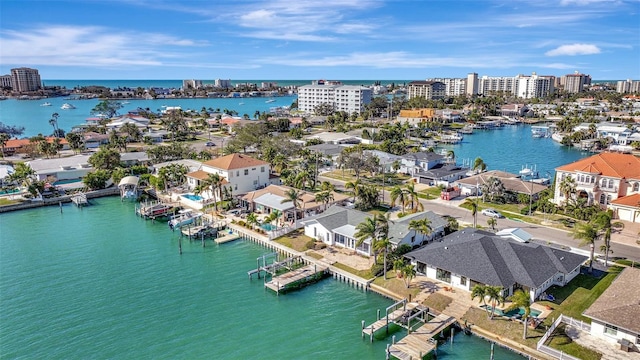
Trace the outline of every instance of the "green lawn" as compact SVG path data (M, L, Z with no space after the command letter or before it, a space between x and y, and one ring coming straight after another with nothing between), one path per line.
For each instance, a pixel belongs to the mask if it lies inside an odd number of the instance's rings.
M423 305L441 312L454 300L452 298L438 293L432 293L423 301Z
M565 332L565 324L562 324L557 327L547 344L547 345L551 347L583 360L597 360L601 359L602 355L595 351L575 343Z
M14 200L10 200L6 198L0 198L0 206L4 206L16 204L21 202L22 201Z
M304 229L299 229L292 232L273 240L274 241L297 251L302 252L308 250L307 245L310 241L314 241L313 239L305 235L304 234Z
M369 269L365 270L357 270L351 267L341 263L337 262L332 265L335 266L335 267L355 275L364 279L371 279L373 276L370 270Z
M415 284L411 284L409 288L407 288L403 280L395 276L395 272L389 271L387 273L387 280L383 279L383 277L379 277L375 279L373 283L403 298L415 297L420 291L420 290Z
M597 278L589 275L580 274L564 287L560 287L554 286L547 290L547 294L551 294L555 297L555 302L545 301L537 302L544 306L551 306L554 310L545 321L545 325L551 325L552 319L557 318L561 314L590 323L590 319L581 315L608 287L622 269L619 267L611 267L609 272L601 278Z

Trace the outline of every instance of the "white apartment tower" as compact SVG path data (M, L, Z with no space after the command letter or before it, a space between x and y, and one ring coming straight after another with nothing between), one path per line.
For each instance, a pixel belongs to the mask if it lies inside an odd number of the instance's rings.
M446 86L444 83L437 81L413 81L408 84L407 88L407 92L409 99L416 97L422 97L428 99L443 99L446 95Z
M42 84L40 76L37 69L23 67L21 68L17 68L11 69L12 87L13 91L20 92L24 92L35 91L41 88Z
M640 81L637 80L635 81L628 79L624 81L619 81L617 82L616 91L619 93L640 93Z
M202 80L198 80L190 79L188 80L183 80L182 88L183 90L188 89L197 89L202 88L203 84L202 85Z
M445 96L455 96L464 95L466 92L466 79L462 78L434 78L430 79L427 79L427 81L442 82L445 86Z
M530 76L517 76L516 96L528 99L545 97L554 92L554 88L555 76L538 76L535 72Z
M0 76L0 88L12 88L12 76L9 74L5 75Z
M219 88L225 88L223 89L231 88L231 80L229 79L215 79L214 83L214 87Z
M298 109L304 112L312 113L318 105L327 104L332 105L335 111L344 111L350 114L355 113L360 114L364 109L365 105L370 103L372 98L373 92L370 88L360 86L344 85L326 85L317 83L310 85L305 85L298 88Z

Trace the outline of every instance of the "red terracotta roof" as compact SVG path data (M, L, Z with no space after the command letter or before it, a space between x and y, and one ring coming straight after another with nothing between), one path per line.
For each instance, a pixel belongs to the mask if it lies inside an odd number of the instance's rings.
M640 207L640 194L634 194L627 196L621 197L611 201L612 204L618 205L622 205L634 207Z
M268 165L268 163L264 161L260 160L244 155L238 154L236 153L217 158L203 163L205 165L216 168L225 170L238 169L256 166Z
M29 139L11 139L6 141L5 148L11 149L12 148L19 148L27 145L31 142L30 141ZM68 144L68 141L64 138L59 138L60 140L60 144ZM46 138L47 142L51 143L53 142L55 138L53 137L48 137Z
M556 170L574 172L576 171L590 173L610 177L632 179L640 179L640 158L630 154L625 154L608 152L604 152L581 160L556 168Z

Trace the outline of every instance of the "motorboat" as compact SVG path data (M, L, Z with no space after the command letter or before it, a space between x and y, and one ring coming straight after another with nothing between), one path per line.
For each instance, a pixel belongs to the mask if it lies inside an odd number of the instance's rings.
M264 102L266 103L272 103L276 101L275 99L270 99L266 101Z
M203 214L200 212L196 212L190 209L180 210L177 215L171 218L168 222L170 228L173 229L179 228L186 225L192 224L196 220L194 219L200 218Z
M51 106L53 105L49 102L46 102L41 104L39 105L45 107L47 106Z
M77 108L73 105L68 103L64 103L61 107L61 109L67 110L68 109L75 109Z

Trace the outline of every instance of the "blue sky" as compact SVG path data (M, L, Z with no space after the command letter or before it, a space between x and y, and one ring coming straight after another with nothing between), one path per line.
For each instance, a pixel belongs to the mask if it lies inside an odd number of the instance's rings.
M246 79L336 79L409 80L436 77L463 77L470 72L494 76L512 76L518 74L562 75L578 71L592 75L593 79L640 79L640 0L450 0L377 1L369 0L285 0L281 1L219 0L164 1L160 0L56 1L0 0L0 74L7 74L12 67L24 66L38 68L43 79L195 79L209 80L217 78Z

